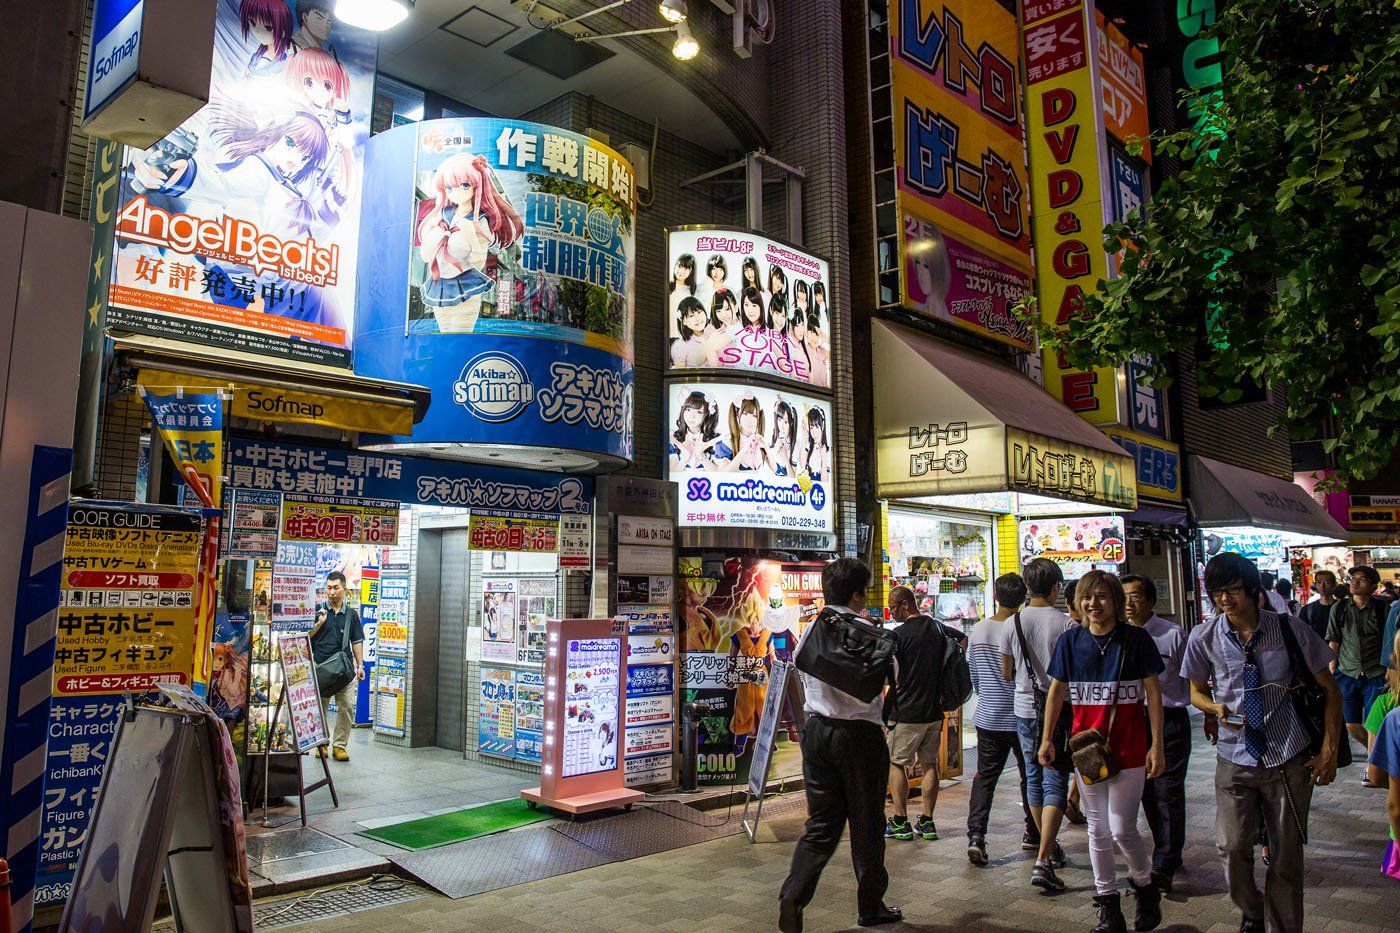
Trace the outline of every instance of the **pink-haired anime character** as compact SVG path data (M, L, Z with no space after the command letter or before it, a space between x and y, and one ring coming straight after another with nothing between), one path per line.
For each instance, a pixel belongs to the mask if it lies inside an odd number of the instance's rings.
M241 31L244 40L252 39L257 45L246 64L244 72L244 77L258 77L276 74L282 67L291 50L293 30L293 20L291 12L284 0L240 0L239 10Z
M347 199L346 192L355 190L358 180L354 175L353 140L350 132L351 114L349 103L351 84L347 71L333 54L310 47L294 54L284 67L283 77L300 99L300 106L320 120L335 152L335 157L327 160L325 170L317 180L317 189L326 208L335 215Z
M429 186L430 197L420 202L415 242L428 273L418 292L425 306L432 308L440 333L469 333L474 330L484 294L496 283L489 263L491 250L511 247L525 230L519 215L497 186L495 175L485 157L459 153L449 157L438 167Z

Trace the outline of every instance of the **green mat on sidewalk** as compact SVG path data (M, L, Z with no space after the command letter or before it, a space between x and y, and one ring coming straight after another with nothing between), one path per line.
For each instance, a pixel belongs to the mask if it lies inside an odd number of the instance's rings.
M524 801L517 798L482 805L438 815L414 819L373 829L358 830L358 834L409 850L416 851L454 843L477 837L496 833L552 818L549 813L530 809Z

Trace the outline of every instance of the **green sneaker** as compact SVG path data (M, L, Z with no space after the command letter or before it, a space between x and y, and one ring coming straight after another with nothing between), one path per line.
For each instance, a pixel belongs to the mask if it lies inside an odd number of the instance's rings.
M890 816L887 821L885 829L885 835L887 839L906 841L912 840L914 836L914 830L908 819L895 816Z
M925 816L921 816L914 827L914 831L927 841L935 841L939 839L939 835L935 824L932 818Z

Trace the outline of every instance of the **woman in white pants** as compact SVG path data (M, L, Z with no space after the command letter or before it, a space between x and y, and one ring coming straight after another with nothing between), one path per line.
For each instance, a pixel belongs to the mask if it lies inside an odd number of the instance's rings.
M1151 863L1147 846L1136 826L1145 780L1159 775L1164 767L1163 754L1154 737L1162 735L1163 715L1158 676L1164 665L1150 635L1126 621L1124 588L1116 575L1095 570L1079 581L1075 595L1085 623L1061 636L1047 671L1052 681L1045 709L1057 711L1067 694L1073 709L1073 736L1094 728L1104 735L1118 770L1112 777L1077 774L1088 830L1099 920L1092 933L1127 933L1116 878L1114 846L1124 854L1137 904L1134 929L1141 931L1153 930L1161 921L1160 892L1151 880ZM1046 718L1039 758L1046 764L1054 759L1052 739L1055 717Z

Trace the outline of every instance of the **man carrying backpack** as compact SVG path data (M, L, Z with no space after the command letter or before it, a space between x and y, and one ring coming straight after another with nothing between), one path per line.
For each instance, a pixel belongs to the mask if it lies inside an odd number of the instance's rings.
M899 585L890 591L889 606L892 618L900 624L892 631L896 641L897 676L895 686L887 698L886 720L893 723L888 736L890 752L890 785L895 814L886 821L885 836L897 840L912 840L916 834L929 841L939 839L933 816L939 789L938 757L944 712L944 685L956 692L956 677L946 678L943 674L951 647L955 665L963 657L957 643L966 637L918 611L916 596L910 588ZM907 815L909 787L907 770L917 757L923 767L921 790L921 817L912 826ZM965 679L970 693L970 673Z

